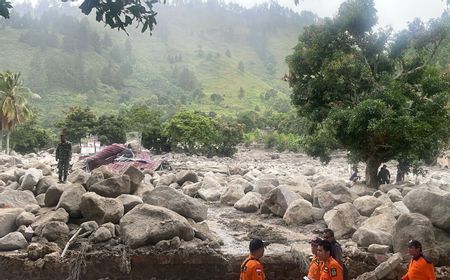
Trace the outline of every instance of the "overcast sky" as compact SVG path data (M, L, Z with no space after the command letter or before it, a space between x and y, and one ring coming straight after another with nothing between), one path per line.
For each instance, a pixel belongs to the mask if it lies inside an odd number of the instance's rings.
M407 22L411 21L416 17L420 17L424 22L431 18L439 17L446 8L444 1L440 0L375 0L376 8L378 11L379 25L383 26L390 25L397 30L405 28L407 26ZM322 17L331 17L335 15L340 5L344 0L302 0L298 6L294 6L294 0L275 0L281 5L290 7L296 11L307 10L311 11ZM267 2L267 0L224 0L227 2L234 2L246 7L250 7L256 4Z

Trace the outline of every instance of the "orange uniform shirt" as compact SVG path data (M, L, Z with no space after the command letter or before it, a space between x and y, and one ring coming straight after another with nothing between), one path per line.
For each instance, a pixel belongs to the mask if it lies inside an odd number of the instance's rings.
M307 277L311 280L318 280L320 279L321 269L321 263L316 256L313 256L313 257L310 264Z
M330 255L329 259L321 264L320 275L320 280L343 280L343 269L341 265L333 258Z
M250 255L250 256L245 259L241 266L240 279L241 280L263 280L267 279L265 277L264 270L262 265L257 259Z
M424 259L425 258L421 256L416 260L412 259L410 263L408 268L408 272L402 277L402 280L435 280L436 278L433 264L428 262Z

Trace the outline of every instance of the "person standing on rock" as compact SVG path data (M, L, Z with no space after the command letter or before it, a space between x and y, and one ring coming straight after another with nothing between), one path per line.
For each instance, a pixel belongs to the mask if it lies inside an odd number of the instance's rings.
M244 261L241 265L240 276L240 280L266 280L263 267L259 260L264 254L264 244L262 240L256 238L251 240L249 246L250 254Z
M320 279L321 269L322 262L318 259L317 254L317 249L319 244L322 240L321 238L317 237L310 241L312 254L313 254L308 271L307 279L312 280L318 280Z
M60 138L60 142L57 147L56 152L56 160L58 163L58 168L59 182L61 183L66 183L69 167L70 162L72 155L72 146L70 142L66 141L65 136L61 134Z
M390 182L390 174L389 170L388 170L386 165L383 165L379 172L377 176L380 184L389 184Z
M332 247L331 243L325 240L319 242L317 250L317 254L318 258L322 263L320 271L320 276L319 280L344 280L344 275L342 266L331 256L331 251Z
M402 280L435 280L436 278L433 263L426 257L422 253L422 246L420 242L416 240L411 240L408 244L408 252L412 258L409 264L407 273L402 277Z
M331 255L340 265L343 269L344 273L344 279L347 279L347 269L344 263L343 262L341 245L337 242L334 235L334 231L328 228L323 230L322 234L322 238L327 241L331 244Z

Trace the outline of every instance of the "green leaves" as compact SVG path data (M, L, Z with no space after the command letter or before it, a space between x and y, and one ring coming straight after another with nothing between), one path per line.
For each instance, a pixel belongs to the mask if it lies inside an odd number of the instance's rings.
M372 0L350 0L341 5L337 18L326 20L323 24L307 27L301 36L293 54L287 58L290 74L290 84L293 90L292 99L301 114L307 118L312 124L303 140L306 152L327 162L332 151L338 148L344 148L350 152L350 157L355 161L366 161L381 162L396 159L406 166L417 166L421 160L428 161L435 156L448 142L450 132L449 91L449 79L430 64L441 43L447 35L449 21L447 17L424 24L419 21L413 22L407 30L401 32L391 39L391 29L383 30L376 33L371 30L376 23L376 15Z
M11 2L9 2L5 0L0 0L0 16L8 19L10 15L10 14L9 10L13 8L12 7Z
M126 28L133 24L133 22L137 23L137 28L142 24L141 32L143 33L149 30L150 34L156 24L156 16L157 14L153 9L154 4L160 2L156 0L147 1L135 0L118 0L114 1L108 0L84 0L80 7L79 7L84 14L89 15L92 10L96 9L96 19L98 22L102 22L114 29L122 30L126 32ZM164 0L163 3L167 2Z

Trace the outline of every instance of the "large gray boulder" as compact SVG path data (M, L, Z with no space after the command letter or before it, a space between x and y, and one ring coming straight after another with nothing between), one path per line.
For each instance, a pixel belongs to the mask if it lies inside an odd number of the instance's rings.
M433 224L437 227L442 229L450 233L450 192L446 192L439 188L434 186L416 188L411 191L404 197L403 202L408 208L411 212L419 213L428 217Z
M141 183L145 176L141 171L132 165L127 168L127 170L122 174L129 176L130 182L130 193L134 193L137 189L140 183Z
M62 223L67 223L69 219L69 215L66 211L65 209L61 208L58 209L53 211L49 211L37 217L36 221L32 224L31 223L31 227L35 230L50 222L55 221L64 222Z
M35 214L28 212L25 211L21 213L16 217L16 226L19 227L22 225L27 226L28 226L35 222L36 220Z
M298 199L302 198L300 195L292 191L285 187L280 186L275 188L266 195L263 202L263 206L268 208L272 213L278 216L283 217L287 209L291 203Z
M299 194L306 200L312 202L312 188L310 184L304 176L300 175L296 175L289 177L280 179L280 183L284 185L284 184L287 185L289 189Z
M69 229L66 223L59 221L52 221L43 225L36 230L36 234L46 238L47 240L51 242L55 241L59 239L66 239L69 233Z
M339 205L335 207L331 210L325 213L324 218L325 222L329 228L333 230L337 239L345 238L351 236L356 230L360 221L361 216L356 208L353 204L348 202Z
M396 218L390 213L383 213L378 215L370 217L361 223L361 227L366 227L366 228L379 230L392 234L393 232L394 227L396 223Z
M247 193L254 190L254 186L248 181L244 179L239 175L235 175L234 177L233 175L229 183L230 184L240 185L244 191L244 193Z
M173 211L187 218L191 218L197 222L205 220L207 217L207 213L208 207L201 202L201 201L188 196L170 187L161 186L156 188L152 191L144 194L143 201L148 204L158 206L164 207Z
M182 216L173 211L163 207L155 206L146 204L142 204L137 206L129 212L123 216L120 222L120 228L121 236L125 243L133 248L135 248L147 245L153 245L162 240L168 240L178 236L180 238L190 242L194 237L194 231L187 220Z
M14 250L23 249L27 247L28 243L23 235L19 232L12 232L1 238L0 239L0 251L10 251Z
M407 256L407 247L408 241L413 239L417 240L421 242L424 250L427 250L427 254L434 259L438 259L440 254L435 248L435 237L432 224L430 220L425 216L421 214L417 213L401 214L394 227L393 236L393 246L394 252L399 252Z
M194 171L188 170L184 170L179 172L176 174L176 181L181 187L185 182L189 182L196 183L199 181L197 174Z
M36 162L30 167L38 169L42 171L43 176L50 176L52 174L52 170L51 166L48 165L44 163L40 162Z
M403 197L400 191L401 190L399 190L395 188L388 191L387 194L392 202L398 202L403 200Z
M182 192L186 195L187 195L191 197L196 197L198 194L198 192L201 188L201 184L200 182L196 182L198 183L189 184L182 187Z
M352 237L352 240L358 244L358 246L365 247L367 247L372 244L377 244L391 246L392 244L392 235L386 232L374 229L370 229L365 227L361 227L356 230Z
M91 173L87 181L86 182L86 189L89 190L91 186L97 183L105 180L104 176L102 172L96 169L94 169Z
M382 214L386 214L394 216L396 218L398 218L399 217L401 213L399 211L392 202L388 202L376 208L373 212L371 216L376 216Z
M86 191L82 185L78 184L74 184L69 187L65 189L61 196L57 205L56 208L63 208L68 212L70 217L74 218L78 218L82 217L80 209L81 199L83 195Z
M312 223L314 221L313 216L313 208L311 203L305 199L301 198L296 200L290 204L286 211L284 217L283 215L283 220L289 225L300 225Z
M58 203L64 191L68 188L70 188L71 184L57 184L50 186L45 194L44 202L45 206L49 207L56 206Z
M143 203L143 201L141 197L135 195L123 194L118 197L115 199L121 202L124 207L124 213L126 213L128 212L136 206Z
M271 178L268 178L264 179L257 179L254 184L254 191L261 194L261 195L265 195L277 187L279 184L278 180L270 179Z
M43 173L42 170L34 168L29 168L25 173L25 174L22 179L21 185L21 189L24 190L28 190L33 191L34 188L42 177L43 177Z
M114 177L119 175L116 171L112 170L108 165L102 165L94 170L95 172L99 172L103 174L104 179L106 179Z
M16 230L18 227L16 223L16 219L23 211L24 213L24 209L20 208L0 208L0 238Z
M241 211L249 213L258 211L262 203L262 198L261 194L254 192L248 192L238 201L234 204L234 208Z
M109 240L113 237L111 231L105 227L101 226L103 227L99 227L91 236L92 241L95 243L105 242L105 241Z
M36 196L41 194L45 194L50 187L50 186L55 185L57 184L57 180L55 178L51 177L42 177L37 184L34 192Z
M109 178L105 180L92 185L89 189L90 192L94 192L102 196L106 197L115 198L123 194L130 194L131 188L130 177L127 175L118 176Z
M124 207L121 202L115 199L103 197L93 192L86 192L82 197L80 207L81 212L83 217L89 220L95 221L99 224L108 223L106 222L118 223L121 218L124 214Z
M77 183L83 185L85 185L90 176L90 174L81 169L77 169L69 174L67 178L67 181L74 184Z
M168 186L172 184L177 182L177 178L175 174L169 173L167 174L165 174L160 177L159 178L157 181L156 186Z
M238 201L245 195L244 190L242 186L238 184L229 184L226 189L224 193L220 196L220 202L223 204L227 205L232 206Z
M372 196L367 195L358 198L353 201L353 204L357 209L361 215L365 216L369 216L373 213L376 208L382 205L382 202L376 198Z
M201 188L197 192L199 197L207 201L217 201L219 200L223 190L222 185L212 176L208 176L203 179L203 180L201 184Z
M367 247L371 244L392 245L392 235L394 227L396 220L394 216L390 213L384 213L376 216L373 216L363 221L357 231L353 235L352 239L360 246Z
M28 205L33 204L39 205L35 198L32 192L28 191L23 191L7 189L0 193L0 206L5 206L15 208L23 208Z
M343 182L325 182L317 185L313 188L312 197L313 195L313 206L322 208L327 211L340 204L351 202L357 198L358 196L350 191Z

